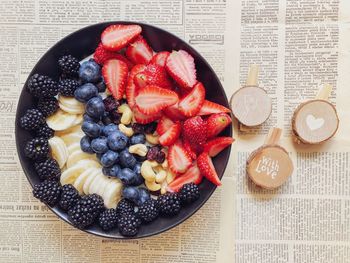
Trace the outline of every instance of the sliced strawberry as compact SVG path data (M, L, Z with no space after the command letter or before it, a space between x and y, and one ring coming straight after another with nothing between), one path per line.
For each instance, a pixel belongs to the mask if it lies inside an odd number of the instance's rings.
M168 107L163 110L164 114L172 120L174 121L179 120L184 120L186 118L181 112L178 108L178 103L177 103L173 105L169 107Z
M206 120L207 124L207 138L211 138L217 135L222 131L230 124L232 123L232 121L229 115L225 113L216 113L218 114L214 114L210 115L208 119Z
M185 173L190 166L192 162L190 157L186 150L183 147L180 142L176 142L176 143L170 146L168 151L168 155L167 158L169 167L174 173L179 174Z
M168 57L166 63L166 68L172 78L181 86L188 89L192 88L197 82L196 77L196 71L193 57L185 51L181 50L177 51L173 50L171 54Z
M193 149L198 153L202 151L202 146L206 143L207 135L206 136L207 131L206 124L200 116L196 116L186 120L183 124L183 136L184 140L188 141Z
M136 64L146 64L152 59L153 55L153 51L144 38L140 36L134 42L130 44L126 50L126 55L129 60Z
M208 179L209 181L218 186L222 185L221 184L221 182L217 174L214 166L210 157L207 152L204 152L198 156L197 160L197 164L200 171L202 175Z
M169 146L175 143L179 137L181 132L181 124L182 123L178 122L174 124L171 127L159 137L159 143L163 146Z
M196 152L191 145L187 140L184 140L183 145L185 149L188 153L192 159L192 160L196 160L197 159L197 155Z
M231 111L229 109L219 104L206 100L205 99L203 105L197 115L207 115L215 113L219 113L223 112L228 113Z
M159 121L157 125L157 126L156 130L159 135L162 135L174 125L174 122L170 119L165 116L163 116Z
M160 112L152 115L146 115L140 112L137 107L134 107L133 110L134 117L136 122L142 124L147 124L152 122L161 118L161 116L162 116Z
M179 101L179 110L187 117L191 117L196 115L199 111L203 104L205 97L205 89L202 83L198 82L190 92L184 97Z
M140 87L144 87L147 85L156 85L163 88L172 89L172 84L166 71L165 68L160 66L156 64L150 64L149 63L143 72L137 74L134 79L135 83Z
M127 80L126 93L126 98L128 103L131 108L134 108L136 101L135 103L135 99L137 92L137 88L135 84L134 83L134 77L137 73L142 72L145 68L146 66L142 64L137 64L139 65L135 65L131 70Z
M203 151L208 152L208 153L210 157L214 157L224 149L230 145L234 142L234 139L230 137L217 137L207 142L204 147Z
M150 64L156 64L163 67L165 66L166 62L167 59L170 54L171 53L167 51L163 51L158 53L153 56L150 62Z
M113 51L117 51L121 49L127 45L135 39L141 33L142 29L139 25L126 25L117 24L109 26L102 32L101 37L101 41L104 47L109 50Z
M110 59L112 60L109 60L103 65L102 70L102 74L108 89L116 100L118 100L122 99L125 91L126 81L127 83L128 69L127 64L120 60L114 59Z
M120 54L116 52L111 51L104 48L104 47L101 42L96 49L93 56L94 60L99 64L102 65L107 61L111 59L116 59L121 60L127 64L129 69L130 69L134 66L133 65L127 58Z
M161 111L161 110L178 102L178 95L173 91L166 89L153 85L149 85L144 88L140 90L135 98L136 104L141 113L148 115L155 114Z
M196 162L194 162L190 168L183 174L176 177L174 181L169 184L167 188L167 191L172 192L178 192L184 184L193 183L197 184L197 185L201 183L203 177L201 174Z

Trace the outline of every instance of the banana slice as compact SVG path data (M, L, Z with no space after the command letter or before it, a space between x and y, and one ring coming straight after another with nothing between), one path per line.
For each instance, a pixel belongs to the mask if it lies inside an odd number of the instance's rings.
M82 125L76 125L72 127L62 131L57 131L56 130L55 135L60 137L71 133L80 132L82 131L81 126Z
M105 180L105 175L102 174L104 173L99 173L101 174L97 175L90 185L89 188L89 194L93 194L95 193L101 195L109 182L108 180Z
M108 208L115 208L121 198L122 185L118 179L111 179L109 183L106 187L102 196L103 196L105 206Z
M69 168L71 167L81 160L88 159L97 161L95 154L92 154L86 153L79 149L80 150L78 150L74 152L70 155L69 156L67 160L67 168Z
M60 109L58 109L56 113L50 116L46 119L47 125L52 129L56 131L61 131L69 128L73 126L79 124L75 122L77 122L77 119L79 115L71 114L67 113Z
M64 171L61 175L61 177L60 179L61 185L69 184L73 184L80 174L84 172L87 169L92 167L96 168L100 168L101 167L97 161L85 159L78 162L78 163Z
M56 136L54 136L48 140L51 150L51 154L54 159L58 162L60 168L63 168L67 160L69 154L66 146L64 141L60 138Z
M89 189L91 184L98 175L101 174L101 170L97 170L90 173L90 174L85 181L83 186L83 190L84 194L89 194Z
M80 115L75 115L77 116L73 124L74 125L78 125L82 123L83 121L83 114L78 114Z
M81 131L80 132L76 132L63 135L61 138L65 143L68 147L72 144L76 143L80 143L81 138L84 137L85 134Z
M59 95L58 99L59 105L60 108L64 111L71 114L82 114L85 112L85 108L83 103L80 102L73 97L68 97L60 95Z
M75 181L73 185L79 192L80 195L82 195L84 194L83 190L83 186L85 182L91 173L95 172L99 169L93 167L86 170L78 176L78 177Z
M69 155L70 155L74 152L80 150L81 150L80 143L81 142L75 142L77 143L73 143L71 144L67 147Z

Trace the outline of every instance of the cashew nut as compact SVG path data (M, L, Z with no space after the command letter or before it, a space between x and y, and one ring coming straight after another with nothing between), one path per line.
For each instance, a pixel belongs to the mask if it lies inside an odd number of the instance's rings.
M162 164L161 164L164 169L167 169L168 167L168 162L166 158Z
M118 108L118 112L123 114L122 115L121 120L120 120L122 124L127 125L129 125L130 124L133 117L133 113L129 106L127 104L123 104Z
M127 127L123 124L122 123L118 125L119 130L127 136L129 137L133 136L134 132L132 128Z
M161 185L161 188L160 193L162 194L164 194L168 191L167 190L168 185L165 180Z
M140 156L146 156L148 149L146 145L144 144L134 144L136 145L131 145L128 150L129 150L130 153L136 154Z
M141 166L141 174L144 179L149 182L155 182L156 178L156 175L154 171L153 170L152 165L150 161L147 160L143 162Z
M164 170L162 170L156 174L156 181L157 183L161 183L165 180L167 176L167 172Z
M169 185L173 180L174 182L174 180L176 176L170 169L166 171L168 172L167 173L166 181Z
M153 191L159 191L161 189L161 185L157 183L154 181L148 182L150 181L145 181L145 184L148 189L148 190Z
M146 137L146 141L151 144L154 145L159 144L159 136L157 135L150 134L146 134L145 137Z

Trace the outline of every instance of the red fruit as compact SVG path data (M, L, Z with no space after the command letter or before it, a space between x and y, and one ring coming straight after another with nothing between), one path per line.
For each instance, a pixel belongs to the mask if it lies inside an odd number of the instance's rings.
M122 99L125 91L125 89L128 73L128 69L127 64L120 60L114 59L110 59L112 60L109 60L103 65L102 70L102 74L108 89L115 99L118 100Z
M192 88L197 82L196 77L196 71L193 57L185 51L181 50L177 51L173 50L171 54L168 57L166 63L166 68L171 77L181 86L188 89Z
M140 36L134 42L130 44L126 50L126 54L127 58L131 61L136 64L147 64L151 59L153 55L153 51L146 41L145 39Z
M123 25L118 24L109 26L102 32L101 37L101 41L104 47L109 50L113 51L117 51L121 49L127 45L135 39L141 33L142 29L139 25Z
M161 110L178 102L178 95L174 92L170 90L166 89L153 85L149 85L139 91L135 99L136 105L140 111L140 112L144 114L149 115L155 114L161 111Z
M178 192L184 184L192 183L192 182L198 185L199 184L201 183L203 177L201 174L196 162L195 162L185 173L176 177L174 181L169 184L167 188L167 191L172 192Z
M156 64L163 67L165 66L166 62L167 59L170 54L171 53L167 51L163 51L158 53L153 56L150 62L150 64Z
M187 152L179 142L176 142L176 143L170 146L168 152L168 154L167 158L169 167L174 173L179 174L185 173L190 166L192 162L190 157Z
M186 120L183 125L183 138L190 143L191 147L198 153L202 151L202 147L206 141L207 137L206 135L207 131L206 125L202 118L200 116L196 116Z
M191 117L196 115L199 111L203 104L205 97L205 89L202 83L198 82L190 92L184 97L179 101L179 110L187 117Z
M144 87L148 85L156 85L163 88L172 89L172 84L164 67L162 67L156 64L149 64L145 69L143 72L137 74L134 78L135 83L140 87Z
M173 105L164 109L163 111L165 115L169 118L174 121L179 120L184 120L186 118L181 112L178 108L178 103L177 103Z
M229 125L232 121L229 115L225 113L219 113L215 114L212 114L207 120L207 138L211 138L217 135Z
M175 143L179 137L181 132L181 124L182 123L178 122L174 124L171 127L159 137L159 143L163 146L169 146Z
M134 76L138 73L144 70L146 66L142 64L138 64L133 67L130 72L127 80L126 93L126 98L128 103L131 108L134 108L136 101L135 103L135 99L137 92L137 88L135 84L134 83Z
M195 151L191 145L187 140L184 140L183 145L185 149L193 160L197 159L197 155Z
M197 115L207 115L215 113L220 113L224 112L229 113L230 111L229 109L219 104L206 100L205 99L203 105Z
M221 182L217 174L214 166L210 157L207 152L204 152L198 156L197 160L197 164L200 171L202 175L208 179L209 181L218 186L222 185L221 184Z
M146 115L140 112L137 107L134 107L133 109L134 117L136 122L142 124L147 124L159 119L162 116L160 112L152 115Z
M208 152L209 156L212 157L216 156L219 153L224 149L230 145L234 142L234 139L230 137L217 137L207 142L204 147L203 151Z
M157 125L157 126L156 130L159 135L161 135L163 134L168 130L174 125L174 122L170 119L165 116L163 116L159 121Z
M129 69L133 68L133 64L126 58L122 55L118 53L110 51L104 48L104 47L101 42L96 49L93 56L94 60L99 64L102 65L107 61L111 59L117 59L122 61L126 63L127 64Z

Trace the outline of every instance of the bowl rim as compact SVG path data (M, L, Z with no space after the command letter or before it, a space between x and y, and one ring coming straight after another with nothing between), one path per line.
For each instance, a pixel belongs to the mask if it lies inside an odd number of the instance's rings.
M185 44L186 48L190 49L198 57L199 57L208 69L213 72L214 79L219 83L218 87L223 94L225 103L229 106L228 98L220 80L212 67L206 60L194 47L178 36L162 28L144 22L128 21L106 21L104 22L96 23L78 29L65 36L54 44L47 50L45 52L36 63L28 75L21 91L17 102L22 101L25 94L23 92L27 85L29 78L35 73L37 65L41 63L44 59L45 54L50 52L67 39L80 32L95 27L102 26L106 27L113 24L130 24L139 25L142 27L146 26L170 35L179 41ZM194 209L177 221L164 228L145 235L128 237L122 236L114 236L108 235L108 232L100 232L93 229L80 229L75 226L66 218L60 215L60 211L57 210L57 206L51 207L44 203L42 203L52 211L57 217L72 226L76 229L92 235L104 238L119 240L142 239L158 235L178 226L198 212L209 199L217 188L217 186L213 185L214 187L209 191L207 195L202 201L203 202L197 204L197 208ZM17 103L15 121L15 134L17 155L21 165L22 170L31 186L33 189L33 184L28 173L24 168L24 160L19 153L20 146L18 138L20 130L19 123L20 115L18 109L18 105ZM224 175L230 158L232 144L224 150L228 151L228 155L223 164L223 170L219 177L221 180ZM232 137L233 132L232 125L229 126L228 136ZM232 118L232 113L230 113L230 114Z

